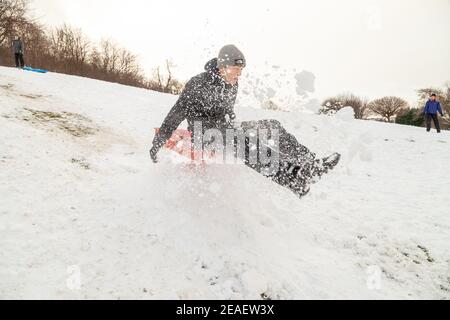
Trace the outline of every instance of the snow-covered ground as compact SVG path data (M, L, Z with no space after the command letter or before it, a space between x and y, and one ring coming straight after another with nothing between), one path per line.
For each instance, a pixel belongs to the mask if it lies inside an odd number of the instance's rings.
M44 75L0 67L0 298L115 299L323 299L450 298L450 136L448 132L427 134L423 129L375 122L351 120L345 114L329 117L297 112L278 112L238 106L237 112L241 120L272 118L280 120L304 144L321 156L337 151L343 154L341 166L312 188L311 193L301 201L290 192L241 165L210 165L198 172L170 162L156 165L149 161L148 152L153 136L153 128L158 126L177 97L93 80L50 73ZM162 159L173 156L164 150Z

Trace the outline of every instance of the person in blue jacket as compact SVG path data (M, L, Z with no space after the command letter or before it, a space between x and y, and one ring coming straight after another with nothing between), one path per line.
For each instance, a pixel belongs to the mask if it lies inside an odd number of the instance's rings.
M440 132L440 125L438 117L438 115L436 114L440 113L443 117L443 113L440 102L438 101L437 100L436 94L431 94L430 98L427 102L423 113L425 115L426 119L427 132L430 132L431 128L431 121L433 120L436 129L439 134Z

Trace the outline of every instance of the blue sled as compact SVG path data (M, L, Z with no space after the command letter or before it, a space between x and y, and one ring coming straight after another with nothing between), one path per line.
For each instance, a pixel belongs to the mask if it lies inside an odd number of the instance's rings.
M41 73L45 73L49 72L47 70L37 69L29 67L23 67L25 68L21 68L24 70L34 72Z

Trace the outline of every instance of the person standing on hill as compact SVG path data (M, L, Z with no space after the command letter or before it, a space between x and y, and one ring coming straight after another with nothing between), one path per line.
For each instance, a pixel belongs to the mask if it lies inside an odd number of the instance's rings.
M20 37L18 36L13 40L12 45L13 51L15 58L15 63L17 68L22 68L25 66L24 59L24 45Z
M433 121L436 129L439 134L441 130L438 116L437 114L440 113L443 117L443 113L440 102L438 101L437 100L436 94L432 93L430 97L425 106L423 114L425 115L426 119L427 132L431 132L431 122Z

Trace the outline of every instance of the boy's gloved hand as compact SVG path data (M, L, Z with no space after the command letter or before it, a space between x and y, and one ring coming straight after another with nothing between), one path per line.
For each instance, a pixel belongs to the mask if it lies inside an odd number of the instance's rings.
M160 149L156 148L153 146L150 150L150 156L153 162L156 163L158 162L157 154L159 150Z

